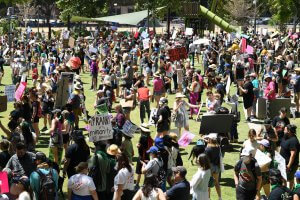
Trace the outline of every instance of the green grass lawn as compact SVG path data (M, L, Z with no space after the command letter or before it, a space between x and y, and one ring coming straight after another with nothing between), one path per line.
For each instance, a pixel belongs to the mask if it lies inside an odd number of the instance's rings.
M225 171L222 175L221 184L222 194L223 200L228 200L235 199L235 193L233 177L233 169L236 162L238 160L240 147L242 142L247 138L247 134L249 129L244 117L243 113L242 104L239 104L239 108L241 112L241 121L238 126L239 139L240 143L232 145L234 151L230 152L226 152L224 160L225 166ZM84 85L86 100L86 106L89 111L90 115L94 114L93 104L96 96L96 92L89 90L91 81L91 78L88 73L82 74L81 75ZM187 175L187 179L190 180L197 170L197 166L193 166L188 159L189 154L192 148L192 145L190 145L181 151L182 157L184 164L188 171ZM37 150L46 153L48 156L48 151L49 135L42 135L37 146ZM192 140L195 142L200 138L199 133L200 126L200 122L196 122L195 120L190 120L190 132L194 133L197 136ZM13 104L9 102L8 106L8 110L6 112L0 113L0 119L5 126L7 125L8 121L8 117L10 112L13 108ZM3 79L2 84L7 85L11 84L11 70L7 65L5 68L5 75ZM131 114L131 118L135 124L140 125L139 112L138 106ZM139 134L135 134L133 140L134 147L135 152L135 156L137 156L138 152L136 148L136 144L139 138ZM169 95L168 98L169 102L169 106L172 108L175 97L175 95ZM291 123L298 125L298 129L300 126L300 119L291 119ZM217 195L215 190L213 189L211 193L211 200L217 199ZM152 134L153 138L155 134L155 128L151 126ZM85 124L81 119L80 124L80 128L84 127ZM44 128L43 127L43 120L40 120L40 129ZM232 85L231 93L235 92L236 88ZM67 180L65 180L64 187L64 191L66 191ZM0 91L4 91L4 86L0 86ZM30 79L28 82L29 86L33 85ZM173 122L171 128L171 129L175 129ZM150 107L154 107L153 102ZM2 130L0 134L3 134ZM205 97L202 98L205 100Z

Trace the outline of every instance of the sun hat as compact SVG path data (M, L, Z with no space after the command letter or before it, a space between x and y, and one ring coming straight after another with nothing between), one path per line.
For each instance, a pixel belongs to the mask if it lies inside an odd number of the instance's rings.
M119 148L116 144L113 144L109 146L107 150L107 153L110 155L115 156L119 154L121 154L121 150Z
M270 145L269 141L266 139L264 139L260 141L257 141L257 143L262 145L266 147L269 147Z
M208 66L208 67L212 69L216 69L217 68L216 64L212 64Z
M161 105L166 104L168 103L168 99L164 97L161 97L159 101L160 106Z
M255 149L251 147L247 147L243 149L241 153L241 156L250 156L250 154L252 154Z
M278 55L280 56L275 57L275 59L282 61L284 61L284 59L282 55Z
M140 129L144 132L149 132L150 134L151 130L149 129L149 125L145 123L143 123L142 125L141 123Z
M298 67L294 69L294 71L299 72L300 72L300 67Z
M186 96L181 93L176 93L175 99L176 98L184 98Z

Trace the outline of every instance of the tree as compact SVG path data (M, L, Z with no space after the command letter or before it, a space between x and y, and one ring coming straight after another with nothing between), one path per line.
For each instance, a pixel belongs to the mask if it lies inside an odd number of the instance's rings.
M50 21L52 14L53 9L55 8L56 4L55 0L33 0L34 3L36 7L38 7L40 9L41 15L45 17L47 22L48 28L48 38L50 41L51 37L51 25Z
M30 13L35 13L33 12L34 10L34 6L32 0L22 0L24 1L19 1L16 5L19 10L19 15L23 18L21 19L25 20L25 28L27 25L28 20L27 22L27 20Z

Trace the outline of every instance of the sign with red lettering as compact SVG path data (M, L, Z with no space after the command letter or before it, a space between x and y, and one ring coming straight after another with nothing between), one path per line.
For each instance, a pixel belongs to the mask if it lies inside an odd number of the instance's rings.
M168 52L170 59L170 61L177 61L182 59L186 59L188 56L187 57L187 52L185 47L181 47L177 48L169 49Z

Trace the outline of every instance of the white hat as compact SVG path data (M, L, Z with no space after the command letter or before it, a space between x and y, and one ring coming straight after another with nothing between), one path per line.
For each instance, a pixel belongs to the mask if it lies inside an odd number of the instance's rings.
M255 151L255 149L251 147L247 147L243 149L241 153L241 156L250 156L251 153L253 156L253 152Z
M217 133L209 133L208 135L204 136L204 138L208 138L211 139L216 140L218 135Z
M175 99L176 98L186 98L184 97L186 96L181 93L176 93Z

